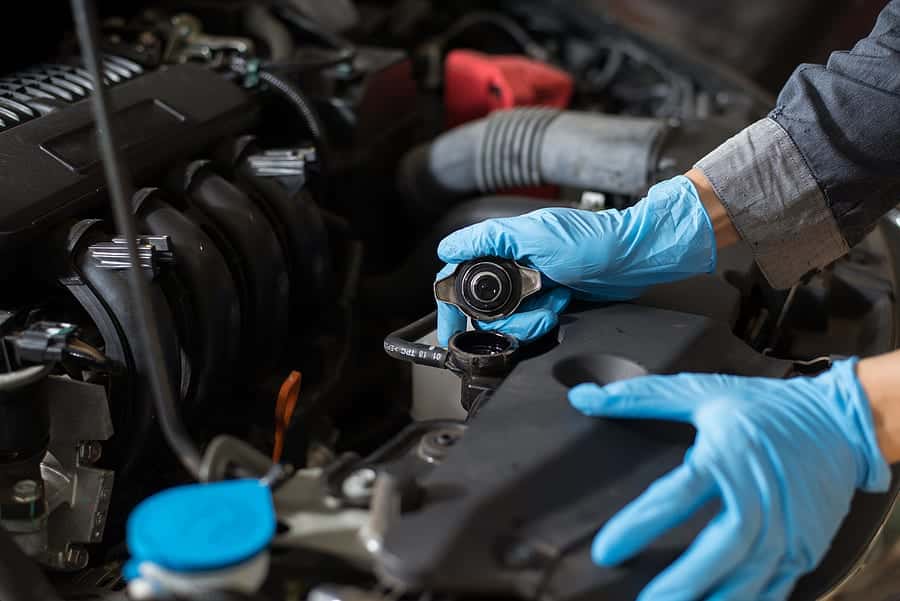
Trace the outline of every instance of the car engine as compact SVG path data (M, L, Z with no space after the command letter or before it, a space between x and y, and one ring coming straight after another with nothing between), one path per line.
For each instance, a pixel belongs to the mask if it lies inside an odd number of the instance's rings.
M137 224L138 266L115 225L91 101L97 90L67 21L54 41L0 75L0 523L0 589L14 601L38 600L46 589L66 600L141 598L124 581L126 519L142 499L195 479L180 463L153 396L162 369L182 434L203 452L198 477L207 483L241 477L272 478L279 528L261 591L222 599L365 601L402 598L575 600L632 598L685 548L718 508L711 504L624 568L599 569L590 562L590 537L609 517L682 459L694 436L690 428L665 422L603 423L581 417L564 402L567 389L582 382L604 383L648 373L710 372L779 377L823 371L835 356L880 354L900 346L900 212L892 213L848 256L787 291L772 290L743 246L721 253L717 273L652 289L634 302L571 306L556 332L530 345L474 329L444 349L435 343L434 286L437 241L462 226L551 206L618 210L636 202L653 183L683 172L708 151L767 112L774 100L735 72L637 33L580 2L307 1L169 0L101 4L101 63L122 161L135 188L129 200ZM794 599L822 599L852 576L878 537L896 499L898 477L885 495L859 495L827 559L795 590ZM138 267L148 287L155 329L148 334L130 297L128 271ZM146 357L146 336L157 337L162 356Z

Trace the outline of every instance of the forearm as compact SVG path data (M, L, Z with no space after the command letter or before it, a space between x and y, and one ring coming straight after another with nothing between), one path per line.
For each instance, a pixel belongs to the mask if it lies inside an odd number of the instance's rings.
M887 463L900 463L900 350L860 361L857 368L857 375L869 401L876 429L876 433L881 450ZM726 209L707 178L700 169L695 168L684 174L695 186L713 225L718 248L722 248L737 242L740 237Z
M803 65L791 76L770 115L746 128L697 163L697 167L722 207L706 205L713 220L718 211L730 218L733 232L724 220L716 229L720 246L733 240L735 233L749 245L764 275L775 288L787 288L808 273L824 267L846 253L850 246L859 242L881 216L900 200L900 55L900 0L892 0L882 13L872 34L857 44L853 51L833 53L827 65Z
M900 462L900 351L889 353L860 361L857 367L857 375L868 397L876 429L879 445L886 461L891 464Z

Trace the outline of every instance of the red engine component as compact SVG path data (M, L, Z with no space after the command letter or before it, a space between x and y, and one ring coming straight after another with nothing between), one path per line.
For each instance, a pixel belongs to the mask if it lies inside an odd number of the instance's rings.
M520 55L489 55L467 50L454 50L449 53L445 62L445 103L448 127L452 127L483 117L496 110L524 106L548 106L560 108L567 107L573 94L574 82L569 74L550 65Z

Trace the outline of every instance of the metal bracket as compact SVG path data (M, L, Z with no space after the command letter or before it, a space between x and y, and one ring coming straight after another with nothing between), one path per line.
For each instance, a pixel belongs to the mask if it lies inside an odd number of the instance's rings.
M231 52L241 55L248 55L254 52L254 42L249 38L234 36L219 36L204 33L200 20L190 14L178 14L171 18L172 34L163 57L165 62L182 63L197 60L213 63L218 56L225 52Z
M49 516L47 523L47 550L38 557L42 563L56 569L67 571L83 569L88 563L89 555L84 545L101 541L105 527L114 481L114 472L90 465L100 458L100 441L108 440L114 434L106 393L103 386L81 382L61 377L51 377L43 381L36 392L47 399L51 420L51 439L50 448L41 465Z
M261 153L249 156L247 160L250 167L255 175L261 177L301 177L305 178L307 165L316 161L317 157L316 149L310 146L296 148L267 150Z
M289 528L273 542L276 547L300 547L334 554L364 568L371 565L371 555L360 538L360 531L370 522L370 511L342 506L340 501L328 495L326 477L320 468L310 468L296 472L273 496L279 520Z
M174 263L174 254L168 236L148 236L140 236L137 241L140 267L148 271L155 277L159 272L161 265ZM116 270L123 270L131 268L126 241L122 238L115 238L111 241L93 244L89 248L91 258L103 269Z

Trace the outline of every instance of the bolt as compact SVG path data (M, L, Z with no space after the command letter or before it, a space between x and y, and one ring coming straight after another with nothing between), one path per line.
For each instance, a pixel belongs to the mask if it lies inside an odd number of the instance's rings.
M87 566L89 559L89 554L86 548L79 545L71 545L66 549L64 560L65 565L67 569L81 570Z
M372 494L372 489L378 474L372 468L362 468L351 473L344 481L342 487L342 491L346 497L352 500L366 500L370 498Z
M77 456L80 464L87 465L96 463L100 458L102 454L102 445L97 441L83 441L78 445Z
M34 480L26 479L15 483L12 490L13 494L13 498L16 503L23 504L35 503L40 497L40 489L38 483Z
M450 433L446 432L441 432L436 438L438 445L447 447L454 445L457 440L456 436Z

